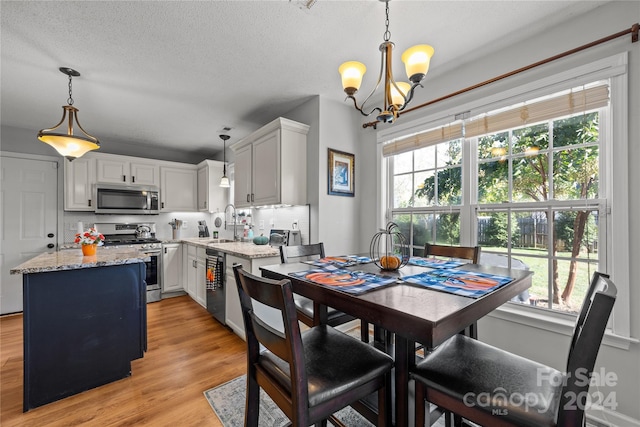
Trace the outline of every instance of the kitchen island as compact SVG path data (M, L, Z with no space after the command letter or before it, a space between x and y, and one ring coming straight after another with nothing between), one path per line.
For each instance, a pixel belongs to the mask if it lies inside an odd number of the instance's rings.
M11 274L23 274L24 370L24 387L23 410L25 411L131 375L131 361L143 357L146 346L146 288L145 284L147 255L131 248L117 249L99 248L95 256L84 257L78 248L42 254L12 269Z

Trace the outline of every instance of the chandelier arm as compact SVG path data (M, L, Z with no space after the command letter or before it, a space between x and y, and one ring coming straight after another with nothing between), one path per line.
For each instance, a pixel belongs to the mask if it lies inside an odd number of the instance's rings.
M354 104L354 107L364 116L369 116L375 112L377 111L381 113L381 109L378 107L376 107L368 113L365 112L362 108L357 105L357 101L355 97L353 95L349 95L344 99L352 99Z
M403 106L397 110L398 112L403 111L406 107L411 101L413 97L414 91L418 86L423 87L421 83L414 83L405 98L405 101Z

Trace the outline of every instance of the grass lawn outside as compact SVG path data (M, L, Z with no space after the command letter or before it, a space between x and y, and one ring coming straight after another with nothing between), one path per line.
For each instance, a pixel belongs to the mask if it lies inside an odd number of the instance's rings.
M571 296L567 304L563 303L548 305L551 298L551 291L549 277L550 264L547 249L534 249L512 248L511 254L512 258L522 261L534 274L532 280L532 287L528 290L531 296L537 298L537 306L543 308L550 308L571 313L577 313L581 306L593 274L598 269L598 254L584 251L579 254L577 265L577 275ZM557 263L559 292L561 296L566 285L570 267L570 252L559 252L556 257L568 259L558 259ZM482 246L482 252L493 253L503 254L507 253L507 248Z

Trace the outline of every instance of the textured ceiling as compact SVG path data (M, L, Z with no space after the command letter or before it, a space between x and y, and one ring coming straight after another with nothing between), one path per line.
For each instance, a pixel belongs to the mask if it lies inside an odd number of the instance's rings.
M1 1L1 123L34 131L57 124L68 96L67 77L58 71L59 66L73 67L83 75L73 80L73 96L83 128L106 144L113 140L215 154L223 147L218 135L226 125L232 128L230 144L315 95L342 102L344 98L337 69L344 60L358 60L370 67L363 84L363 92L369 92L378 74L379 48L384 30L384 3L377 1L315 1L309 9L306 1ZM390 3L391 40L396 44L394 68L399 79L405 78L399 55L406 48L419 43L429 43L436 49L428 79L486 52L499 49L598 6L606 1L418 1L396 0Z

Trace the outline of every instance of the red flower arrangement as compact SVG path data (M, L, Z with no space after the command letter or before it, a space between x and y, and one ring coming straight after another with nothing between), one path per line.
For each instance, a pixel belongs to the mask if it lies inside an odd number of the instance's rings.
M93 227L82 233L77 233L75 239L75 243L79 243L83 245L90 245L95 244L99 246L103 245L104 235L100 233Z

